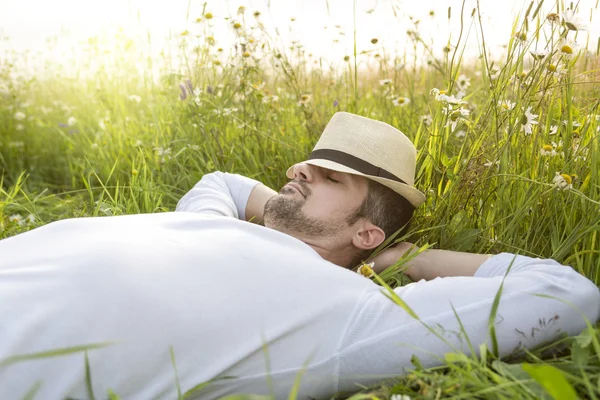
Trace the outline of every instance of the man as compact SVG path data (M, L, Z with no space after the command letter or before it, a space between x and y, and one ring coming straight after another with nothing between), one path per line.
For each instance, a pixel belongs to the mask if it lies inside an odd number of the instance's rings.
M570 268L551 260L504 254L492 256L427 249L412 260L406 275L416 282L393 290L421 321L383 295L381 286L349 269L409 221L413 209L424 201L424 195L413 187L416 151L409 139L391 125L343 112L332 117L309 159L286 171L291 181L277 193L247 177L218 172L208 174L178 202L177 212L100 218L77 218L55 222L0 242L0 361L0 398L21 398L38 382L38 399L73 398L105 398L110 388L124 399L171 399L203 382L213 381L195 392L198 399L214 399L233 393L271 394L276 399L286 398L299 378L298 399L327 398L337 392L352 392L406 372L415 354L424 366L439 365L445 352L468 351L467 338L478 352L482 343L493 349L487 326L494 298L502 284L502 296L494 323L500 356L552 340L559 334L576 335L586 327L583 315L593 323L599 318L600 296L597 286ZM411 245L403 242L375 258L375 268L380 271L398 260ZM53 357L22 360L16 356L58 350L64 350ZM535 293L565 299L568 304ZM79 346L89 346L86 359ZM457 314L466 330L461 332Z

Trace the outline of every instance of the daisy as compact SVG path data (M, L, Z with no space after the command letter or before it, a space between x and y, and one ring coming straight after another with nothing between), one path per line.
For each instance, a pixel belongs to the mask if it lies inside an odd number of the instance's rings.
M557 125L552 125L550 128L550 130L548 134L551 135L555 135L557 133L558 127Z
M558 66L554 64L548 64L546 68L550 73L556 77L561 77L561 76L566 74L567 72L568 71L561 66L560 65Z
M482 164L486 167L499 166L500 162L498 159L497 161L493 162L491 161L487 161L486 163Z
M372 262L367 264L363 263L358 269L357 272L361 275L368 278L372 277L374 274L373 270L374 266L374 262Z
M309 94L302 94L298 102L298 105L302 106L306 106L310 103L311 99L311 95Z
M572 58L574 54L578 47L577 43L572 40L567 39L563 39L559 44L560 48L560 54L566 58L568 59Z
M498 105L501 109L503 111L509 111L513 110L516 104L515 102L511 102L510 100L500 100L499 102L498 100Z
M531 113L531 106L529 106L523 115L520 120L521 128L526 135L530 135L532 132L532 125L534 125L538 124L537 117L538 119L538 115L534 114Z
M581 30L586 31L587 29L587 25L583 19L576 15L573 10L568 10L561 14L562 22L568 30L579 31Z
M139 104L141 101L141 97L139 95L131 94L133 95L129 95L128 98L129 100Z
M554 187L558 190L566 190L573 189L572 182L572 177L567 174L561 174L557 171L553 179Z
M463 74L461 74L457 79L457 83L459 91L465 91L470 85L470 78Z
M20 214L15 214L8 217L9 222L14 222L20 226L22 226L26 223L25 222Z
M432 123L433 122L432 117L429 113L428 115L424 115L420 117L421 122L427 126L430 126Z
M555 149L552 145L548 144L546 144L540 150L540 154L543 156L556 156L557 154Z
M392 102L394 105L395 106L399 106L403 107L410 103L410 99L406 97L400 97L393 99Z
M549 52L546 50L541 51L533 50L534 51L530 51L530 53L534 58L536 60L542 60L547 56Z

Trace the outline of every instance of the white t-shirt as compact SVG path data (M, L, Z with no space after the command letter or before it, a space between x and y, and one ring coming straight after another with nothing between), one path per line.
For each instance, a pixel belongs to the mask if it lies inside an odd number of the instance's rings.
M559 333L576 334L586 327L581 313L554 299L533 296L537 293L561 298L578 307L593 323L599 318L600 294L596 286L569 267L562 266L554 261L503 254L492 257L481 266L474 277L437 278L394 289L423 321L416 321L382 293L383 289L371 280L322 259L310 246L291 236L243 220L247 199L257 181L242 176L216 172L205 176L178 204L177 212L63 220L0 241L0 362L14 356L109 342L113 344L87 351L95 398L106 398L109 388L124 399L176 399L178 383L182 393L203 382L225 376L236 377L213 382L198 392L198 399L214 399L233 393L273 394L276 399L286 398L300 374L299 399L328 397L339 391L352 392L411 369L410 357L415 353L424 366L440 365L444 354L455 349L470 352L454 312L458 315L476 352L482 342L489 344L488 323L492 303L510 263L515 260L504 282L495 330L502 356L521 346L531 347L555 337ZM67 397L87 399L84 352L0 365L0 399L20 398L38 382L42 382L35 398L56 399ZM422 322L432 327L446 342L427 330Z

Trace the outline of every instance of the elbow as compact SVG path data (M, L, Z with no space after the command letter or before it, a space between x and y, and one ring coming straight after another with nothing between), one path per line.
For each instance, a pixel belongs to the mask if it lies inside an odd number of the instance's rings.
M586 325L582 319L582 317L589 321L593 326L600 318L600 291L597 285L584 276L574 270L570 267L563 267L568 269L565 274L565 281L566 285L562 285L561 292L565 296L555 296L558 298L562 297L563 300L567 300L564 304L569 310L564 310L572 314L577 315L582 324L580 328L584 329Z

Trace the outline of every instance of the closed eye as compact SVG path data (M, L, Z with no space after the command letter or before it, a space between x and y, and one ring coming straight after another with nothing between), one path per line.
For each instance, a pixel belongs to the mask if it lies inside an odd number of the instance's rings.
M327 177L328 180L334 183L338 183L340 182L330 177Z

